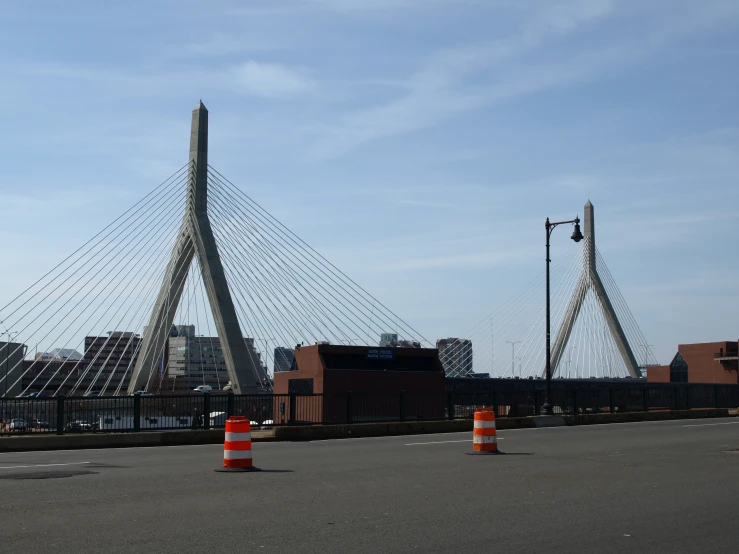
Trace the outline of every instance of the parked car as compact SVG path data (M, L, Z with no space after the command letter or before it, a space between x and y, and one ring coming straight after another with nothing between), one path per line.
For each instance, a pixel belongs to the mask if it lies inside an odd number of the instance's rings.
M34 425L36 429L48 429L50 424L46 421L37 420Z
M34 391L27 394L25 397L30 398L47 398L47 395L43 393Z
M92 430L92 426L88 422L80 420L67 423L64 428L65 432L83 432Z
M212 387L209 385L200 385L193 389L193 390L197 392L208 392L212 391Z
M19 432L28 430L28 426L27 422L23 419L17 418L13 418L8 427L10 431L17 431Z
M83 394L84 397L95 397L99 396L99 391L88 391Z
M145 390L141 390L133 393L134 396L153 396L153 393Z

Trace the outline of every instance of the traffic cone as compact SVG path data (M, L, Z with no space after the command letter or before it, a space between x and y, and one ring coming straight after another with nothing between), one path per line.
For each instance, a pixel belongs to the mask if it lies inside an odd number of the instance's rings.
M250 422L246 417L240 416L232 416L226 421L225 428L224 455L223 467L215 470L218 472L244 472L261 471L253 466L251 446L252 446L251 435L251 426Z
M474 418L473 441L473 450L472 454L503 454L498 450L497 443L497 436L494 411L489 408L475 410Z

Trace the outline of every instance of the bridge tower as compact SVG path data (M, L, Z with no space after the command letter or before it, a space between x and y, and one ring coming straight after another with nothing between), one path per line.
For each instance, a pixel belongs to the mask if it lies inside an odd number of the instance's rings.
M641 377L637 362L600 277L597 272L596 259L594 220L594 207L589 200L584 208L583 270L579 278L553 346L552 351L552 375L556 372L588 292L594 295L597 304L601 309L610 332L626 367L631 377Z
M208 215L208 190L207 186L208 166L208 112L201 100L192 113L189 161L189 177L187 206L158 297L144 332L139 354L128 388L129 394L147 387L152 375L162 359L169 334L193 257L197 256L202 277L233 390L240 394L254 393L262 390L256 361L249 354L245 340L242 334Z

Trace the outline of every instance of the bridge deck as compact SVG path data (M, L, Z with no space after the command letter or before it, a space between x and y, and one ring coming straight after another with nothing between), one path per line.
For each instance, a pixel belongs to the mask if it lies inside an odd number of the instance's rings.
M736 514L739 460L739 445L739 420L684 421L499 432L505 456L479 457L464 455L471 450L470 434L412 436L309 443L263 443L254 445L255 463L266 471L254 474L215 473L223 454L218 446L24 453L0 455L3 551L75 553L152 552L476 552L506 551L591 552L726 552L739 550L739 525Z

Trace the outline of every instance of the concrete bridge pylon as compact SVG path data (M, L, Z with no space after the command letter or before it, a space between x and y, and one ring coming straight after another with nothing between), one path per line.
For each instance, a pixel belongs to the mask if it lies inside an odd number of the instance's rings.
M631 377L641 377L636 359L597 270L596 261L594 218L594 207L589 200L585 205L584 212L583 268L574 290L552 348L551 360L552 374L555 375L568 343L584 302L588 294L593 294L606 322L607 326L622 359ZM546 376L544 370L542 377Z
M234 392L238 394L256 393L262 390L258 367L259 362L251 356L242 333L208 214L208 111L201 100L193 111L190 144L187 206L156 302L144 332L137 360L128 387L128 394L148 388L156 368L160 364L193 258L197 256L203 282L224 356L228 374Z

